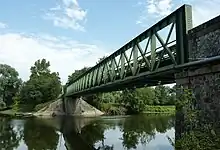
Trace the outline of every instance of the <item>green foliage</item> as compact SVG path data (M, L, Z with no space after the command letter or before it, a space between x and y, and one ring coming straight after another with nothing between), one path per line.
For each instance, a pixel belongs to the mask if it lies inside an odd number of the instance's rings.
M185 150L192 150L190 149L197 150L215 150L220 149L220 135L215 133L215 129L213 129L212 127L205 130L197 129L184 134L184 135L181 139L176 141L175 146L176 149ZM219 131L218 132L219 134Z
M146 106L149 105L174 105L175 101L175 95L171 90L171 88L160 85L155 88L155 89L147 87L143 88L136 89L130 90L124 90L122 94L122 99L123 103L126 107L128 111L128 113L141 113L146 110ZM155 109L155 111L170 111L168 110L164 110L157 108L159 109Z
M155 92L153 88L145 87L146 88L142 88L136 89L136 95L140 101L141 100L144 101L144 104L149 105L153 105L155 100Z
M111 129L115 130L117 126L122 134L121 138L124 149L137 149L138 144L141 142L142 144L146 144L150 142L150 141L154 139L157 132L164 133L168 130L174 127L175 117L176 116L168 115L134 115L132 116L126 117L122 119L116 118L118 119L103 119L95 120L91 123L83 127L81 131L81 136L89 145L93 145L98 142L102 143L102 147L106 146L105 139L104 141L105 135L105 131L109 131L109 129ZM117 145L116 147L113 148L117 148Z
M72 72L72 74L68 76L68 80L66 84L67 86L73 83L74 80L84 73L89 69L91 68L89 67L85 67L79 70L75 70L73 74Z
M93 95L92 99L87 100L90 104L96 107L102 111L105 112L106 115L121 115L125 114L126 111L124 107L120 104L121 100L121 92L110 92L108 93L101 93Z
M21 99L19 94L17 92L16 94L13 98L13 102L12 109L15 113L16 112L20 111L20 106L19 106L21 102Z
M151 115L137 115L133 116L126 118L121 129L123 132L122 136L123 142L123 146L128 149L137 149L137 146L140 140L142 144L146 144L148 143L155 138L156 132L164 133L168 130L172 128L174 125L174 118L176 117L172 116L168 115L169 116L165 116L157 115L159 116Z
M17 93L22 82L20 78L18 78L19 74L18 73L15 69L8 65L4 64L0 64L0 102L1 100L6 103L7 106L10 106L13 102L13 100L12 100L16 93L16 91Z
M154 105L174 105L175 103L175 90L174 90L167 86L168 87L161 85L159 85L155 87L155 98Z
M195 107L193 107L195 103L195 98L192 93L192 90L188 89L184 89L180 88L179 90L178 88L179 94L178 99L176 107L177 107L177 112L179 113L183 113L184 115L184 123L182 124L183 128L182 131L181 136L178 140L177 138L174 145L175 149L186 150L192 150L190 149L197 150L213 150L220 149L220 130L219 125L220 127L220 122L215 122L211 120L208 120L204 121L203 118L203 111L205 110L200 110Z
M40 60L37 60L34 65L34 66L31 67L31 74L30 79L26 82L24 84L21 90L21 96L22 102L28 104L32 104L36 105L37 104L42 103L56 99L59 94L60 94L61 90L61 84L59 76L59 74L55 72L50 73L52 72L49 69L50 65L51 64L44 59Z
M125 115L126 113L126 109L122 106L120 104L108 103L101 103L99 107L100 110L104 112L105 112L106 115Z
M0 110L7 108L6 107L6 105L4 101L0 100Z
M37 120L29 119L31 120L26 121L24 125L24 129L23 134L24 134L23 139L28 148L28 149L33 150L45 150L49 149L50 150L54 150L57 148L59 135L56 132L54 128L49 127L37 122Z
M175 106L146 106L146 108L144 112L147 113L175 113Z
M10 122L12 121L8 118L3 117L5 118L0 118L0 149L3 150L13 150L18 148L19 144L22 139L22 133L19 127L18 126L17 130L14 130L13 127Z
M99 58L97 62L95 63L97 64L104 60L104 59L108 57L106 56L102 56L104 57Z
M138 92L133 89L127 89L122 92L122 99L123 103L125 106L127 110L127 113L130 114L134 114L142 112L145 110L146 102L147 100L146 99L142 99L138 97Z

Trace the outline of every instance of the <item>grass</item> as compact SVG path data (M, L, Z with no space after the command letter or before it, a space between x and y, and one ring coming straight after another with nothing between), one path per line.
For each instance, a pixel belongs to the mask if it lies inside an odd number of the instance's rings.
M146 106L146 108L144 112L145 113L175 113L175 108L176 110L175 106Z

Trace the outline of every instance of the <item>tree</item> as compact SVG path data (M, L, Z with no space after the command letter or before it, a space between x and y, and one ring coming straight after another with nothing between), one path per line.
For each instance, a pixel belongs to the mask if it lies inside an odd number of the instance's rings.
M145 87L146 88L142 88L136 89L136 93L138 97L138 99L142 100L142 102L143 100L145 104L149 105L153 105L155 98L155 92L153 88Z
M19 75L17 71L12 67L8 65L4 64L0 64L0 102L1 100L5 102L7 106L11 105L13 102L12 98L15 96L16 92L18 92L20 86L22 82L20 78L18 77Z
M95 63L97 64L104 60L104 59L108 57L106 56L102 56L104 57L99 58L97 62Z
M37 60L34 65L34 66L31 67L31 73L30 78L28 81L24 83L24 85L21 90L21 98L23 101L23 102L36 105L37 104L42 103L56 99L59 94L60 94L61 90L61 84L59 76L59 74L55 72L51 72L49 68L50 66L50 62L48 61L47 63L46 59L41 59L43 60Z
M48 74L50 73L49 66L50 68L50 64L49 60L47 63L46 59L41 59L43 60L38 60L34 63L34 67L33 65L30 70L31 70L31 74L30 78L32 77L39 76L43 75Z
M85 67L79 70L75 70L72 74L68 76L68 80L66 84L67 86L72 84L74 80L84 73L91 68L89 67Z
M162 105L167 105L170 99L170 90L171 92L170 88L162 85L158 85L160 86L155 87L155 91L156 101L155 105L159 105L157 104Z
M138 98L138 96L135 89L125 89L122 93L122 99L123 103L125 106L127 110L127 113L130 114L134 114L142 112L144 109L146 104L143 103L146 102Z

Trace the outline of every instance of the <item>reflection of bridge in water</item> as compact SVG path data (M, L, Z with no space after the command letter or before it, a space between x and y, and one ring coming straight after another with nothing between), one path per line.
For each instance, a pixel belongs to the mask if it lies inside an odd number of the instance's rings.
M95 150L94 146L89 144L80 136L81 130L82 128L94 121L94 118L79 118L65 117L61 117L59 118L54 119L40 120L46 125L52 127L61 132L65 141L65 145L68 150Z
M12 119L5 117L0 117L0 149L14 149L47 150L59 150L63 149L72 150L98 150L125 149L123 148L132 149L136 149L137 146L140 146L142 150L144 146L149 146L151 141L154 143L158 141L155 147L151 147L148 149L158 149L158 145L163 148L165 147L169 149L173 149L172 148L168 141L165 145L161 145L161 134L160 135L159 142L157 137L158 133L165 133L172 132L171 138L174 137L174 117L170 116L160 116L138 115L136 116L120 117L114 118L116 117L84 118L75 118L71 117L44 119L37 118L19 119Z
M171 116L146 116L148 117L142 116L133 116L128 117L124 117L116 119L117 118L108 117L104 119L102 118L83 118L67 117L48 119L41 119L36 121L44 126L51 127L58 131L60 131L65 142L66 149L71 150L114 150L114 143L111 145L107 145L105 142L105 132L109 129L115 129L116 126L119 127L124 139L120 139L124 147L130 148L134 147L139 143L134 143L139 140L134 140L134 137L138 138L145 137L145 142L149 142L154 139L155 131L162 133L165 133L169 129L174 128L174 118ZM134 120L136 120L137 124L133 124ZM97 147L97 143L99 144Z

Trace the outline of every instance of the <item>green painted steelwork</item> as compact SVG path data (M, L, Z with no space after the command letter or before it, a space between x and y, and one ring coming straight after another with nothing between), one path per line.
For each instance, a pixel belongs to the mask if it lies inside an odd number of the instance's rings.
M157 84L160 79L164 83L174 82L174 76L172 68L177 65L180 65L188 62L188 43L187 36L188 32L192 27L192 9L190 5L184 5L139 35L109 56L80 76L69 86L67 87L66 96L82 95L88 93L102 91L110 91L114 90L123 89L123 87L138 86L140 87L145 85L145 83L152 85ZM159 32L166 28L167 33L161 36ZM147 41L146 42L143 47L143 41Z

